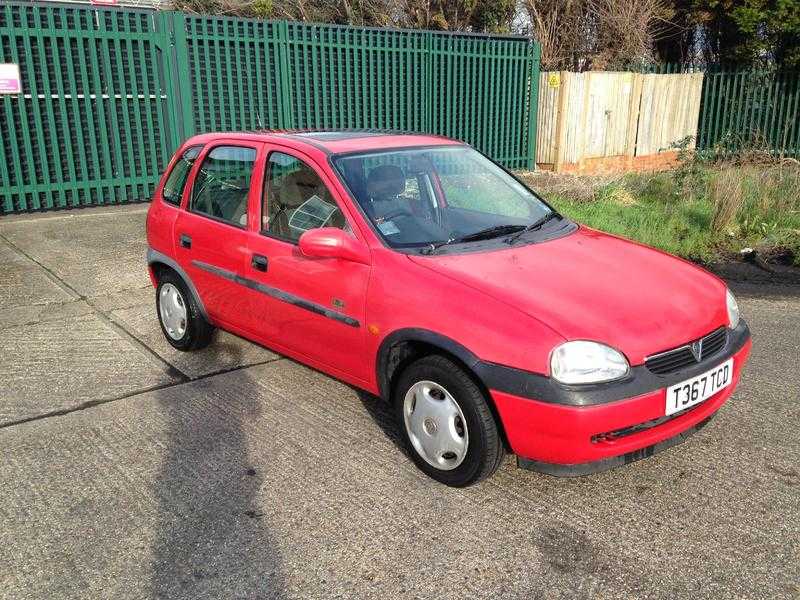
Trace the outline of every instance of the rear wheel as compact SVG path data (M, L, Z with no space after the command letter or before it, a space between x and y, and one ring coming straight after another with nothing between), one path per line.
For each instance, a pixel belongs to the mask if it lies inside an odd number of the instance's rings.
M432 355L415 361L402 372L394 388L393 402L396 414L413 460L421 470L434 479L449 486L462 487L471 485L493 474L502 462L504 451L498 428L483 392L468 374L458 365L447 357Z
M207 346L211 342L214 329L203 316L193 297L189 292L182 278L172 271L165 271L159 278L156 294L156 308L162 331L168 342L178 350L187 351L198 350Z

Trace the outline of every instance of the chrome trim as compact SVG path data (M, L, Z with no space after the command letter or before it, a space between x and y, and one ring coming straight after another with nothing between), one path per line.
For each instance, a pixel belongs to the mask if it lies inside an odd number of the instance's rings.
M652 355L647 356L643 359L645 363L650 360L658 358L681 350L688 349L691 353L691 344L684 344L684 345L665 351Z
M701 361L703 357L703 338L698 339L690 344L690 350L697 363Z
M722 329L730 330L727 326L722 326L715 329L695 340L686 344L661 352L644 357L644 363L652 359L655 359L681 350L688 349L693 356L692 345L698 342L702 342L704 339ZM701 362L704 358L704 357L697 361L697 362Z

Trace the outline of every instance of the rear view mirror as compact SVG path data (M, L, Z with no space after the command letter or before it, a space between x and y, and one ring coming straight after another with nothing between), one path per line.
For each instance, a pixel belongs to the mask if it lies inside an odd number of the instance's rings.
M370 257L368 249L359 241L342 229L331 227L310 229L301 235L299 242L299 249L304 256L311 258L336 258L364 264L370 264Z

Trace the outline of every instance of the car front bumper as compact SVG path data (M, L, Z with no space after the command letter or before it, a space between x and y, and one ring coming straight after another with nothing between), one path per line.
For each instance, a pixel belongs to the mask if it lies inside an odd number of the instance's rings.
M551 380L541 381L541 376L522 384L523 378L510 385L505 377L502 384L491 385L499 381L497 372L490 374L487 383L503 424L508 441L521 467L560 476L580 476L605 470L641 459L682 442L694 432L703 427L731 395L738 384L752 344L747 326L743 320L736 329L730 331L725 349L711 359L668 376L656 376L643 367L634 367L631 378L623 382L605 384L588 389L564 388ZM701 403L675 415L665 416L666 388L716 366L732 356L734 360L733 381L730 385ZM626 390L636 390L636 394L629 397L617 398ZM533 398L534 393L543 394Z

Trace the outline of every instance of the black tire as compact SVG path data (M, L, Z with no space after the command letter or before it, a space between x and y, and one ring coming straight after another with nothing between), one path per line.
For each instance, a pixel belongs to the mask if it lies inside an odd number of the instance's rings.
M175 348L182 351L193 351L202 349L209 345L213 338L214 328L203 316L193 296L189 291L184 281L178 274L171 270L163 270L159 277L155 295L156 313L162 332L167 341ZM163 321L159 304L162 289L167 283L175 287L180 294L182 302L186 308L186 321L185 330L180 338L176 339L169 334Z
M504 457L505 451L498 427L484 393L468 373L451 359L440 355L429 355L414 362L404 369L394 385L392 399L396 418L411 456L418 468L435 480L452 487L465 487L476 483L492 475L499 467ZM441 386L453 397L464 416L468 433L468 441L466 453L461 463L449 470L437 468L428 462L415 448L411 441L404 414L404 403L407 392L416 384L424 381L433 382Z

